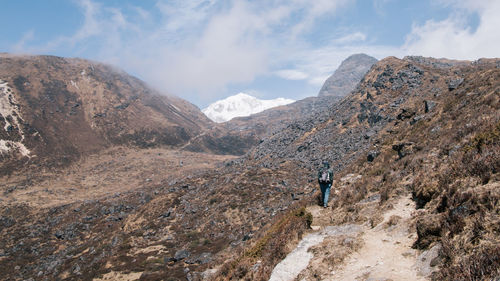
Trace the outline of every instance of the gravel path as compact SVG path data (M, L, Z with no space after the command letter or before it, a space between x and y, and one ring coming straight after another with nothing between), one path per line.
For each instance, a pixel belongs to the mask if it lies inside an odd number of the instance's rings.
M427 280L418 274L418 269L416 266L418 252L411 247L416 237L408 232L408 221L411 219L412 213L415 209L414 202L406 197L399 200L394 206L395 207L384 214L384 221L371 229L366 229L362 237L364 244L362 248L351 256L346 260L344 266L330 276L327 280ZM396 224L391 226L387 224L392 216L396 216L400 217Z
M411 247L417 235L409 232L409 223L415 208L414 202L408 197L404 197L394 202L394 208L384 213L382 222L372 229L367 225L354 225L328 226L324 225L327 210L314 206L309 207L309 211L313 214L314 218L313 222L321 221L322 226L312 227L318 230L304 237L297 247L281 262L273 270L270 280L275 281L312 280L428 280L421 274L423 265L417 266L418 252ZM328 242L335 238L344 239L360 239L362 244L359 250L346 257L341 264L331 266L325 265L326 253L334 252L339 249L332 245L327 251L322 248L328 248ZM319 247L324 251L313 249Z

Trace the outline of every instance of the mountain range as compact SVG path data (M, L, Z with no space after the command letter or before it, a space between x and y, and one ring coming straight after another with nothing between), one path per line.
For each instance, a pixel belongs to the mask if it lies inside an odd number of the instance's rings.
M137 79L112 67L91 61L45 56L18 56L3 54L0 58L0 153L1 160L0 231L0 271L7 280L221 280L269 280L276 266L297 249L303 247L306 237L316 237L323 241L306 251L309 258L293 278L300 280L337 279L345 275L361 279L398 279L397 271L379 271L401 261L407 262L409 272L424 280L476 280L497 278L500 265L499 234L500 106L500 59L482 59L472 62L419 57L387 58L371 64L369 59L360 66L341 64L351 71L336 71L334 75L368 69L359 79L326 87L331 94L323 94L222 123L211 122L198 108L179 98L161 95ZM317 167L327 159L335 173L330 208L323 209L316 206L319 195L316 179ZM401 250L395 259L377 260L377 256L393 246ZM359 258L359 252L366 250L373 256ZM349 93L341 92L348 83L352 89ZM383 232L383 237L369 236ZM378 249L369 252L373 243Z
M224 99L213 103L201 111L211 120L219 123L228 121L236 117L244 117L264 111L264 110L278 106L289 104L294 102L294 100L282 98L280 98L269 100L261 100L244 93L239 93Z

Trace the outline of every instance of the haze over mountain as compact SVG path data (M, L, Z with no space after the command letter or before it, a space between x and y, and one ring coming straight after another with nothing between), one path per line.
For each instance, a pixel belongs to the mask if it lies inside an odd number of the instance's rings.
M365 54L354 54L345 59L334 73L326 80L317 96L337 96L342 97L350 93L356 86L362 78L368 71L378 60Z
M18 56L3 54L0 57L0 124L3 129L0 132L0 145L2 173L11 172L18 161L47 162L58 165L70 162L84 155L97 152L115 145L129 145L142 148L162 146L172 148L179 148L214 124L196 107L187 101L174 96L161 95L147 86L144 82L108 65L80 59L73 59L50 56ZM217 150L217 143L211 147Z
M346 0L338 1L254 1L250 0L232 1L214 0L180 1L159 0L149 1L133 1L76 0L63 2L49 1L28 4L24 1L5 1L0 24L9 27L3 35L0 44L0 52L32 54L45 54L70 57L76 56L113 64L144 79L157 89L177 95L203 108L215 101L245 90L261 92L261 99L280 97L296 99L316 95L323 82L346 57L354 53L366 53L379 59L389 56L401 57L414 54L435 57L475 60L481 57L499 57L500 32L491 32L498 27L499 1L484 0L436 1L431 0L396 2L383 0L365 1Z
M252 115L274 107L289 104L295 101L291 99L279 98L268 100L261 100L244 93L239 93L237 94L211 104L206 108L201 111L213 121L219 123L228 121L236 117L243 117Z

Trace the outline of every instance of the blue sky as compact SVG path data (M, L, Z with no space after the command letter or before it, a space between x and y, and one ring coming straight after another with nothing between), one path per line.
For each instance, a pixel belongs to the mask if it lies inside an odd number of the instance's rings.
M280 97L298 99L317 94L323 82L348 55L362 52L380 59L389 56L419 55L460 59L476 59L482 57L500 57L500 0L438 0L433 1L361 0L153 0L134 1L130 0L47 0L43 1L21 0L0 0L0 52L31 54L46 54L68 57L80 57L113 64L144 80L162 92L180 96L202 108L215 101L240 92L245 92L264 99Z

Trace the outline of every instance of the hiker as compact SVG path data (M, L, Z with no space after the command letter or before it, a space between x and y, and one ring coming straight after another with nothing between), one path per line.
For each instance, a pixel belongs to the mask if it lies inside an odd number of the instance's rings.
M321 200L322 198L322 203L324 208L328 207L328 201L331 187L333 179L333 172L330 168L329 162L325 161L323 163L323 167L320 168L318 172L318 183L319 183L322 195Z

